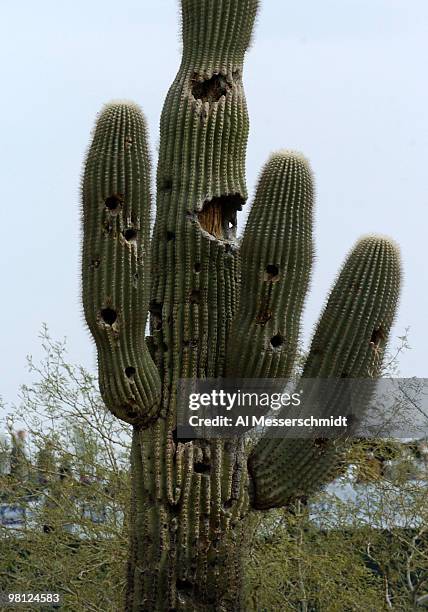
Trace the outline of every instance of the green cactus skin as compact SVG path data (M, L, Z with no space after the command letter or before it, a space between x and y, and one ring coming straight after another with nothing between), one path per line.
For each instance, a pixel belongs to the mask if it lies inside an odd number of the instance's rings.
M83 299L85 315L98 349L100 386L106 405L114 414L133 425L130 542L125 606L126 611L241 611L242 560L249 537L249 509L276 506L275 489L289 503L289 466L283 467L281 450L275 449L277 464L264 471L262 458L269 442L261 441L252 454L248 471L246 453L241 440L178 440L176 433L176 386L178 379L235 376L285 377L290 373L295 357L302 307L310 276L312 257L312 178L308 163L298 154L284 151L273 155L264 168L240 251L235 237L236 213L246 201L245 154L248 132L248 118L242 80L244 55L249 44L258 6L258 0L182 0L183 54L179 71L167 95L160 122L160 146L157 179L157 214L150 248L150 218L149 168L145 122L135 104L111 103L101 112L88 155L83 182ZM382 248L375 245L353 259L358 289L349 304L358 325L347 329L347 321L337 315L332 330L341 329L348 339L349 358L364 367L365 317L374 325L382 325L382 344L389 329L388 317L380 318L393 269L391 258L379 256ZM309 371L334 374L329 347L321 367L309 356ZM326 342L333 306L328 306L314 343ZM311 466L303 465L302 480L308 482L311 468L321 484L325 475L315 460ZM150 338L143 339L147 306L150 313ZM295 498L301 493L300 478L296 473ZM129 228L137 231L130 242L123 233Z
M303 378L331 378L374 379L380 375L383 354L398 302L401 273L400 254L394 243L384 237L370 236L360 240L349 255L333 288L317 327L302 375ZM297 496L307 496L333 475L344 445L338 440L302 440L273 439L259 441L248 460L255 490L254 506L259 509L285 505ZM359 403L363 407L365 401L361 399ZM284 474L282 478L278 479L278 474Z
M299 334L299 326L304 300L308 287L313 257L312 232L312 209L313 197L312 174L307 161L300 154L284 151L271 156L261 175L255 199L250 212L240 250L242 262L242 278L239 308L233 324L226 371L228 377L241 378L289 378L295 361Z
M145 329L150 287L150 170L145 121L139 108L133 104L112 103L105 106L98 119L86 162L82 185L83 219L82 293L85 318L97 345L100 387L104 401L113 414L132 424L148 423L158 415L160 398L160 378L145 343Z

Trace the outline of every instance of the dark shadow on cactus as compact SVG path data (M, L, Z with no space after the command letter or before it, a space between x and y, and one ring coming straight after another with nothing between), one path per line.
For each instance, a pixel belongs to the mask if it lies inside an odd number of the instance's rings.
M321 451L325 449L329 446L329 440L326 438L316 438L313 443L314 447L320 450Z
M220 74L214 74L210 79L200 80L200 77L196 73L192 80L192 94L194 98L203 102L209 102L209 103L218 101L221 97L226 95L231 88L231 84L227 82L226 77Z
M162 304L155 301L151 301L149 307L149 311L151 315L151 322L154 330L159 331L162 327Z
M100 260L97 256L97 258L94 258L91 260L90 267L94 269L98 268L100 264Z
M262 304L256 318L256 324L259 325L264 325L271 319L272 315L272 313L268 308L266 304Z
M190 303L195 304L199 304L201 301L201 292L202 291L194 289L196 290L192 290L190 294Z
M234 240L236 236L237 218L237 211L242 210L242 206L246 201L238 194L233 194L214 198L210 200L205 201L201 211L198 211L197 216L200 225L202 229L219 240Z
M173 180L172 177L164 177L161 179L160 186L160 190L164 192L168 192L172 191L173 184Z
M194 469L195 473L205 474L209 474L211 470L211 466L209 464L202 462L198 462L194 464Z
M125 368L125 375L130 379L132 379L134 376L136 372L136 370L133 366L129 366Z
M166 235L167 242L169 242L175 239L175 234L172 232L167 230Z

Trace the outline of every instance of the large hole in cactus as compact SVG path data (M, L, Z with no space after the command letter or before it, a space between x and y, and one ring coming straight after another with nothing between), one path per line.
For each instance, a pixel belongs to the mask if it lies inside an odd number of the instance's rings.
M137 238L137 230L136 230L133 228L127 228L123 233L123 235L126 241L131 242L135 242Z
M277 334L271 338L270 343L273 348L278 348L282 346L284 342L284 339L282 335L278 333L279 334Z
M241 210L245 200L238 194L231 194L218 197L205 201L201 210L197 212L198 221L202 229L219 240L232 240L236 237L237 217L237 211Z
M100 314L103 321L106 325L112 326L115 322L117 319L117 312L113 309L108 307L103 309L102 309Z
M117 212L124 200L123 194L112 194L105 199L105 205L108 210L112 212Z
M135 376L136 372L136 371L135 367L131 366L129 366L125 368L125 374L127 377L127 378L131 379Z
M376 347L380 347L382 343L385 338L385 334L383 329L382 326L378 326L380 327L374 329L372 333L370 343L374 345Z
M211 78L203 80L197 75L194 76L192 80L192 94L194 98L209 103L218 101L223 95L225 96L231 88L231 84L227 82L226 77L220 74L214 74Z

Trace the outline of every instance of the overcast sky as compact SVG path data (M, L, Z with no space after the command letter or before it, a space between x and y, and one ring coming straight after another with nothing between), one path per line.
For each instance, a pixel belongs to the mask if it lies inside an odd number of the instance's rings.
M427 254L428 83L425 75L428 52L428 3L424 0L280 0L263 0L252 49L248 55L244 77L251 122L247 173L251 195L261 166L272 151L282 147L300 150L310 159L316 178L316 265L304 319L304 339L307 344L329 288L346 253L361 233L376 232L390 235L401 245L405 274L403 294L391 344L409 325L411 350L401 360L401 373L406 376L426 376L428 291ZM180 52L177 0L49 0L0 2L0 50L2 59L1 136L2 268L0 394L6 402L16 401L19 384L28 381L25 357L30 352L36 359L42 355L38 333L45 321L55 339L67 336L70 360L94 370L96 362L94 347L84 326L79 291L79 188L82 163L96 113L111 98L131 98L142 106L149 123L153 156L158 144L158 124L164 96L178 69Z

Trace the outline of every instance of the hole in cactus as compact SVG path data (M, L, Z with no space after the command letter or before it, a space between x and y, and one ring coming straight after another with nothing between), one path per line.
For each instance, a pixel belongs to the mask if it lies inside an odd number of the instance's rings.
M277 265L272 264L268 264L266 267L265 272L265 281L271 282L275 282L280 279L279 278L279 269Z
M106 198L105 203L106 208L111 212L118 211L124 200L122 194L114 194Z
M372 343L376 348L380 347L385 337L384 331L382 327L381 326L373 330L370 341L371 345Z
M192 94L194 98L203 102L209 102L209 103L218 101L221 97L226 95L231 88L231 85L227 82L226 77L220 74L214 74L211 78L203 80L196 74L192 80Z
M199 304L201 300L201 291L195 289L191 291L190 296L190 303L193 304Z
M281 334L277 334L271 338L270 343L273 348L278 348L282 346L284 342L284 339L282 335Z
M176 583L177 589L178 590L184 592L190 592L193 590L193 586L191 582L189 580L185 579L177 579Z
M106 325L112 326L115 322L117 319L117 312L113 309L109 308L105 308L101 310L101 317L103 321Z
M175 234L173 232L169 231L167 231L166 234L166 238L168 242L174 240L175 238Z
M232 240L236 237L237 215L237 211L241 209L245 201L238 193L231 195L226 195L205 201L203 205L202 210L198 211L197 215L199 223L202 229L219 240Z
M126 241L131 242L136 240L137 238L137 231L133 228L127 228L123 233L123 235Z
M194 472L196 473L205 474L209 474L211 468L209 464L202 462L198 462L194 464Z
M149 311L151 315L151 322L152 326L155 331L159 331L162 327L162 304L155 301L151 301L149 307Z
M195 273L199 273L201 270L201 264L199 263L195 263L194 266L194 271Z
M125 372L126 376L130 379L134 377L136 373L136 371L135 367L131 366L129 366L125 368Z

